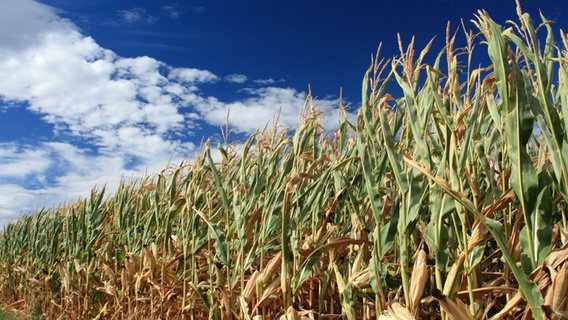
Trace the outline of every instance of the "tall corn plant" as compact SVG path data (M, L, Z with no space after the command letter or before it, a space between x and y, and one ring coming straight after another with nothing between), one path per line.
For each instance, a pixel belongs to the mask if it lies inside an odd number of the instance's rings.
M550 179L543 166L536 168L531 155L542 154L529 145L529 140L534 137L533 117L539 117L550 150L554 141L546 131L555 130L558 136L557 115L550 106L551 93L539 93L549 87L549 79L539 80L542 76L546 77L545 68L536 63L538 70L534 71L521 68L521 60L510 49L508 39L519 45L521 40L508 29L504 31L484 12L480 12L476 24L486 39L489 56L493 63L492 69L479 69L471 73L466 94L462 90L453 47L454 38L448 35L445 51L448 71L443 73L439 68L439 57L433 66L422 67L421 62L430 45L414 61L412 42L406 52L401 51L401 59L394 61L392 69L404 96L390 108L380 104L381 92L372 92L381 124L379 131L383 139L381 145L387 153L395 183L393 187L400 193L394 208L399 208L399 235L401 273L406 303L410 300L405 269L408 263L405 259L409 234L407 222L413 216L408 209L415 202L415 210L420 210L422 201L420 186L426 187L430 195L428 239L436 259L436 286L441 289L448 256L444 245L451 241L464 252L466 258L457 260L456 270L465 270L468 275L474 263L468 251L476 248L468 243L471 236L472 221L477 220L488 229L502 252L507 268L513 272L522 293L531 308L534 317L541 319L543 299L536 285L527 277L544 259L550 251L552 231ZM520 210L505 212L505 223L509 223L509 233L513 215L521 214L524 222L521 232L520 242L524 250L521 255L524 269L519 269L513 250L504 237L502 223L482 213L484 206L500 200L499 195L504 196L508 185L514 190ZM487 146L502 157L502 170L509 166L511 177L502 179L503 190L496 192L495 183L490 183L493 197L480 198L481 184L465 176L478 168L491 175L486 159L487 155L480 147L485 136L502 144L501 148ZM535 32L527 15L522 15L522 20L527 29L525 38L529 45L519 46L521 51L533 61L540 61L540 53L527 52L528 48L537 48ZM408 183L422 172L431 182L426 185L418 181L414 188ZM474 313L473 281L468 277L470 312ZM457 275L449 274L448 283L443 285L445 293L450 294ZM474 80L484 71L493 71L483 82ZM419 76L423 70L429 71L424 85L420 86ZM563 167L557 162L555 172L559 177ZM396 120L398 113L403 113L401 127ZM448 76L444 84L440 80L440 74ZM484 104L492 117L485 117ZM554 129L547 128L546 115ZM479 141L477 151L471 141ZM367 121L365 126L372 129L373 125ZM398 66L402 67L402 75L397 72ZM400 164L401 156L406 161ZM549 34L547 44L551 43Z
M555 47L550 23L543 19L546 36L544 46L528 15L519 13L520 25L504 29L480 11L474 23L481 33L465 32L466 48L456 48L457 36L448 25L444 47L428 63L435 41L415 55L414 40L405 48L399 38L400 56L388 61L380 60L378 51L362 82L362 106L353 122L346 116L334 132L325 132L314 99L308 97L298 128L293 133L279 127L277 120L239 144L220 144L215 151L208 142L193 161L169 167L155 175L122 183L111 197L96 188L87 199L28 216L6 227L0 238L0 293L3 300L19 304L36 299L49 317L113 319L201 319L273 317L296 318L325 315L350 319L371 319L379 317L463 319L516 316L544 318L544 309L559 315L568 309L565 301L568 251L566 244L566 103L568 99L566 52ZM479 51L488 53L490 65L474 67Z

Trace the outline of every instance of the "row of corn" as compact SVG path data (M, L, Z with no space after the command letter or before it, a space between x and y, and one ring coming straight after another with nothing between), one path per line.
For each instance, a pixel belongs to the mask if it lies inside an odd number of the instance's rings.
M90 197L64 206L41 210L6 226L0 237L0 301L10 309L38 308L50 319L400 319L436 318L447 319L473 319L562 318L568 316L568 231L567 227L568 181L568 42L563 32L556 44L550 22L543 18L538 28L518 7L519 21L503 27L495 23L486 12L479 12L473 22L478 32L468 31L464 26L454 33L448 25L444 47L432 55L433 41L417 54L413 40L405 48L399 39L400 56L388 61L376 57L364 77L361 108L354 120L346 116L333 133L324 130L314 101L308 98L300 126L292 132L270 125L243 142L218 147L220 161L214 162L209 143L195 160L167 168L154 176L125 182L108 198L104 190L94 189Z

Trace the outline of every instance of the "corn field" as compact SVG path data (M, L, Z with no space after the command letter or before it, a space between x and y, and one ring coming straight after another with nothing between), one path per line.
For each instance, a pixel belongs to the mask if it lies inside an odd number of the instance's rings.
M346 116L336 131L324 131L315 101L308 97L300 126L294 132L272 124L252 135L243 144L218 145L222 160L214 162L208 142L194 161L169 166L154 176L123 183L108 198L104 189L95 188L88 198L55 208L41 210L6 226L0 237L0 300L5 308L19 310L39 307L47 319L516 319L566 319L568 315L568 135L568 40L562 30L555 36L551 23L542 16L538 25L518 6L518 22L499 25L483 10L476 14L471 32L463 25L455 31L448 25L443 50L431 53L432 41L418 53L413 40L405 47L399 39L400 55L390 60L380 59L378 50L362 82L362 105L355 119Z

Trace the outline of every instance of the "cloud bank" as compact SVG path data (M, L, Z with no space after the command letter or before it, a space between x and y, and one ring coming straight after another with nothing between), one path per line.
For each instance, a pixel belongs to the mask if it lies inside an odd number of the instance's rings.
M192 157L201 138L198 130L205 125L223 125L230 109L229 125L240 133L251 133L272 119L281 110L280 118L284 126L296 127L307 93L290 88L269 86L278 82L272 79L252 81L265 87L243 89L247 96L243 99L227 102L212 96L206 96L199 88L203 85L224 85L219 79L242 85L248 80L246 75L232 74L221 78L208 70L172 66L150 57L120 57L111 50L100 47L93 38L83 35L72 22L60 17L56 9L30 0L10 0L0 3L0 106L5 109L19 107L41 116L41 120L53 126L55 140L41 139L35 142L5 141L0 143L0 225L24 212L31 212L40 206L50 206L86 195L94 185L107 185L110 190L114 189L123 177L140 177L144 171L152 172L161 169L169 159L177 160ZM329 124L337 124L336 99L323 99L317 102L321 110L328 114L326 118ZM143 8L120 12L123 20L132 23L145 19Z

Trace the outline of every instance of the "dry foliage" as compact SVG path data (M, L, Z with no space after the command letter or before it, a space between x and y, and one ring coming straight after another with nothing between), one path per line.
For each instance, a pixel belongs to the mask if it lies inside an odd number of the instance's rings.
M195 161L168 168L153 177L122 184L112 197L105 198L105 191L94 189L90 197L67 206L40 211L7 226L0 238L0 299L7 308L24 309L38 305L49 319L417 319L425 318L486 319L566 318L568 311L568 250L566 209L568 202L568 67L565 48L557 48L550 22L545 19L537 29L519 7L519 23L506 28L495 23L486 12L479 12L474 22L478 32L464 32L466 46L457 47L459 32L452 34L448 25L445 47L429 63L425 62L434 42L415 55L413 40L406 49L399 38L401 56L389 62L376 58L363 79L362 106L354 122L346 118L335 132L325 132L310 98L300 126L293 134L274 126L258 132L241 145L218 146L223 160L214 163L208 143Z

